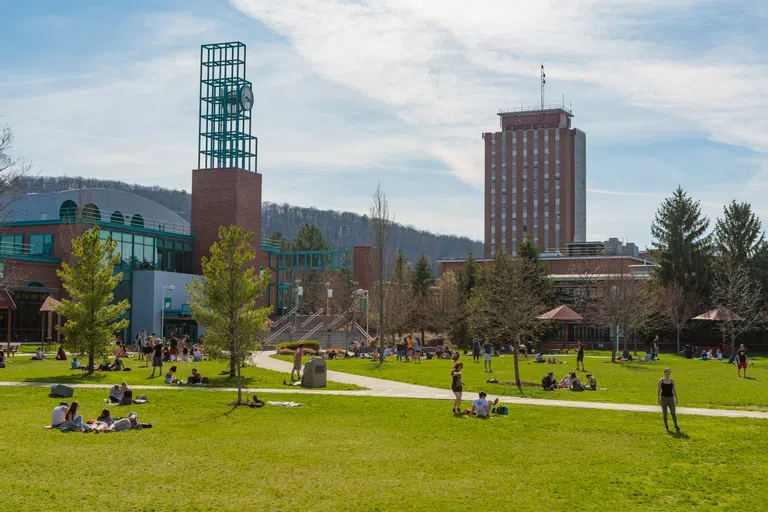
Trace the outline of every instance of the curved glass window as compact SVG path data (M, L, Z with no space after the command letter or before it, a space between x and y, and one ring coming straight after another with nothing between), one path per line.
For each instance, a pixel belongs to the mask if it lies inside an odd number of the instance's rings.
M77 205L74 201L70 200L66 200L61 204L59 211L59 216L60 220L68 222L73 222L77 220L78 209Z
M144 221L142 216L138 214L136 214L132 216L131 221L131 226L142 228L144 227Z
M93 203L89 203L84 206L82 213L83 218L87 220L91 220L99 222L101 221L101 216L99 208Z
M110 223L117 224L124 224L125 222L124 217L122 213L118 211L116 211L111 214L110 221Z

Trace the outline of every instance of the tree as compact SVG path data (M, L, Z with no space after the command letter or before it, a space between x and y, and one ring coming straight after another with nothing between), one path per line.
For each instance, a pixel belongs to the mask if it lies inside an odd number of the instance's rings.
M427 309L428 307L428 297L430 293L430 288L433 282L433 270L426 256L422 253L413 269L411 276L411 286L413 294L413 307L412 312L414 323L420 330L421 334L421 343L424 344L425 333L429 317Z
M385 274L385 262L389 261L390 239L394 220L390 213L386 196L382 191L379 183L373 198L373 203L370 209L370 222L369 229L372 245L379 250L374 251L372 264L373 272L377 279L376 293L377 297L379 342L380 346L379 354L380 364L384 363L384 335L386 331L385 303L386 299Z
M329 250L328 244L321 232L314 224L303 224L299 230L294 240L291 244L290 251L324 251Z
M256 304L270 283L270 271L266 270L260 275L254 264L257 254L252 248L253 233L248 233L239 226L221 227L219 229L219 240L210 247L210 257L203 257L201 263L204 279L194 279L187 286L191 314L195 320L206 328L206 345L213 353L226 354L230 362L230 377L237 377L238 394L236 405L242 404L242 390L241 367L248 356L259 347L258 338L268 326L268 317L272 307L258 308Z
M467 258L458 275L457 284L459 291L459 297L458 312L455 318L448 325L448 332L450 340L458 346L463 348L467 348L471 340L470 329L468 319L468 302L475 287L480 281L482 276L482 272L480 267L470 250Z
M536 283L530 283L528 263L524 258L513 259L504 251L498 251L489 266L483 269L483 282L474 288L469 303L469 320L472 333L498 341L514 341L515 347L522 336L534 334L544 326L535 318L546 310L545 301L539 294L540 290ZM515 381L520 391L522 391L518 365L518 354L516 349L514 353Z
M322 270L305 270L300 273L301 283L303 294L300 304L301 309L307 313L314 313L325 306L325 277ZM303 224L299 230L295 239L290 245L290 251L328 251L330 247L320 231L314 224ZM326 256L322 254L307 254L300 257L299 262L311 266L319 267L324 262L319 261Z
M691 199L683 189L678 187L672 197L665 199L655 216L651 229L653 240L653 255L657 265L653 274L659 285L665 286L672 282L676 282L689 292L702 296L708 296L711 260L711 236L706 234L709 224L708 218L702 215L699 202Z
M681 331L687 327L690 320L695 314L700 302L694 294L685 291L682 286L674 282L672 282L664 287L658 288L654 293L657 311L665 323L676 329L677 351L678 355L681 349L680 342Z
M411 272L410 264L402 250L398 250L392 266L386 286L387 290L387 313L389 329L393 342L396 336L400 336L410 328L414 301L414 295L412 291Z
M284 237L283 233L279 231L275 231L269 235L269 240L275 242L278 246L281 251L287 251L289 243L285 237Z
M446 272L435 284L428 296L427 302L425 306L430 326L437 332L446 331L452 327L461 315L461 308L462 298L457 276L452 272Z
M113 305L114 289L122 281L122 272L115 273L115 268L120 259L120 254L116 252L117 244L109 236L103 243L100 238L100 230L97 225L72 241L72 251L73 265L62 261L62 267L57 273L69 297L62 300L56 312L66 318L64 325L59 327L65 337L65 346L74 353L87 354L88 360L87 370L89 375L93 374L96 357L106 357L110 343L115 335L129 325L129 320L120 317L130 308L128 300L123 300Z
M754 214L749 203L732 201L730 205L724 206L724 217L716 221L714 236L714 243L721 256L728 258L733 262L741 265L749 263L761 250L765 242L765 238L759 218Z
M14 135L9 125L0 126L0 199L0 221L5 220L9 207L18 197L18 186L20 181L30 174L32 168L30 164L12 154Z
M735 350L736 341L738 337L752 330L763 321L761 287L750 274L746 266L728 258L724 258L718 265L714 278L712 301L715 306L727 309L739 317L738 319L728 314L723 322L724 337L728 332L731 342L731 351Z

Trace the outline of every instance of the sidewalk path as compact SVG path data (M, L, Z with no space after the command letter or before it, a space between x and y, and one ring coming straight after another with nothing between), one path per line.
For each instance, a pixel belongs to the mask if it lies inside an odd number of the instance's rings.
M320 390L289 387L274 389L252 388L243 388L244 392L263 394L273 393L280 394L301 394L361 396L420 399L453 400L454 396L450 390L410 384L328 370L328 380L342 383L353 384L368 388L364 390ZM637 412L660 413L659 406L543 399L498 396L500 403L512 405L524 405L547 406ZM718 417L768 419L768 412L735 410L678 407L677 411L681 414ZM181 391L236 392L237 388L224 388L185 386L134 385L133 390L146 390ZM288 373L292 367L291 363L269 357L273 354L262 352L254 355L252 362L262 368ZM56 383L30 382L0 382L0 386L31 387L48 387ZM112 384L67 384L75 388L94 389L110 389Z

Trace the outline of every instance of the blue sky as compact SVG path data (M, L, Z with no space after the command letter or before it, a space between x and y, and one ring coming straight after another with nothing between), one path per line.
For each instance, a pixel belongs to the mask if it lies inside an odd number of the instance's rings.
M170 1L124 2L16 2L4 7L0 28L0 122L10 123L16 135L15 153L32 161L43 175L79 175L189 189L196 156L199 44L236 39L248 44L248 78L255 84L254 134L259 137L259 167L264 177L264 200L366 213L379 180L399 221L438 232L482 238L482 131L496 131L498 108L537 103L539 62L544 62L548 76L547 101L572 105L575 125L587 133L588 239L620 237L643 246L650 243L649 227L658 204L680 184L696 198L713 221L731 199L748 200L763 218L768 218L768 109L767 2L760 1L678 0L485 1L477 3L413 0Z

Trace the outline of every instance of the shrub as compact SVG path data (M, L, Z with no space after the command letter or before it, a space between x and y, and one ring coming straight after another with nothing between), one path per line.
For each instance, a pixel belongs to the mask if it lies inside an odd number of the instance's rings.
M287 356L288 355L293 355L294 351L289 349L279 349L278 354L281 355Z
M305 346L304 350L304 354L313 356L317 354L317 351L311 348L306 348Z
M311 349L316 352L320 350L320 346L319 342L315 341L305 341L303 342L292 342L282 343L278 345L278 349L282 350L283 349L296 350L300 344L303 344L305 349Z

